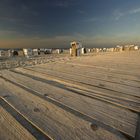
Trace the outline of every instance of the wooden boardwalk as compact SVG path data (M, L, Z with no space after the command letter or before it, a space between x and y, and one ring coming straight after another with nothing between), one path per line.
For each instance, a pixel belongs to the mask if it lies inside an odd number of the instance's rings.
M84 56L71 59L63 59L61 60L39 65L0 71L0 135L0 139L8 139L15 140L26 139L33 139L45 140L49 139L62 140L122 140L139 139L139 134L138 129L140 128L139 124L140 102L140 51L133 51L135 52L109 53L105 53L97 55L92 55Z

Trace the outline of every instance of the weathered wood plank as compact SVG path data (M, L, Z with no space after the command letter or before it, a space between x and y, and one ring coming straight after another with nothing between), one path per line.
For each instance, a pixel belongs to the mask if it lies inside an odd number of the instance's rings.
M109 70L108 72L103 72L105 71L100 72L95 69L89 70L87 68L85 69L81 69L80 67L71 65L67 65L63 63L49 63L47 64L43 64L38 66L30 67L33 69L40 68L52 70L64 72L71 73L75 73L75 75L79 74L80 75L88 78L90 77L92 79L99 79L97 80L112 82L117 83L122 85L126 85L132 87L130 86L135 87L140 87L140 83L138 82L125 79L124 79L120 76L114 77L114 75L110 75L110 74Z
M17 120L15 121L18 121L21 125L22 126L32 134L36 139L47 140L52 140L52 138L51 138L46 134L42 131L35 125L30 121L22 114L15 108L10 104L2 97L0 97L0 105L12 116Z
M24 139L29 140L36 140L35 137L34 137L19 123L1 106L0 107L0 139L3 140L26 140Z
M41 84L37 81L36 84L35 83L32 79L28 78L26 78L23 76L17 75L19 76L13 76L17 74L13 74L12 72L12 78L7 72L8 79L10 79L19 83L21 83L33 89L34 89L41 93L40 94L44 95L47 94L47 96L52 97L61 102L86 114L92 117L97 120L116 128L117 129L132 136L135 134L135 122L137 118L137 115L135 116L135 114L129 111L126 111L122 109L120 109L116 107L103 102L99 101L84 97L79 97L79 95L77 95L71 92L52 86L50 86L46 84L41 83ZM133 121L128 121L126 118L126 117L133 119L129 116L131 115L136 117ZM117 110L121 111L121 113L119 114ZM37 89L35 86L36 85L38 85ZM122 113L127 113L127 115L126 115ZM117 116L120 115L121 114L121 117ZM115 111L117 112L115 114L114 110ZM109 112L112 110L113 112ZM26 79L26 81L23 80ZM31 81L32 84L30 84ZM84 108L82 107L83 105L84 107ZM56 93L57 90L57 95ZM133 122L134 124L131 123ZM28 82L29 80L30 82ZM124 120L123 118L124 116ZM42 84L42 87L41 85ZM112 115L114 116L111 116Z
M29 67L25 69L20 68L13 72L9 71L4 71L0 72L5 78L0 80L0 96L2 96L19 111L43 131L51 136L55 139L81 139L93 139L98 140L102 139L109 140L120 140L128 138L121 134L126 134L132 138L136 138L139 139L139 128L138 114L135 112L140 112L140 95L139 93L140 75L139 71L140 67L140 57L139 52L105 53L97 54L70 59L68 61L59 59L61 62L52 63L38 66ZM54 59L47 61L50 62L54 62Z
M91 95L103 97L108 99L112 98L112 99L117 101L118 100L121 104L121 102L125 102L126 105L128 103L131 102L131 105L128 104L129 107L134 105L134 111L137 107L137 111L139 112L140 108L139 102L140 104L140 98L136 97L132 95L122 93L113 91L111 90L105 90L104 88L94 87L90 85L87 85L77 81L69 80L71 79L66 79L60 76L60 78L58 75L58 77L46 74L45 72L37 72L33 70L24 70L18 69L18 71L12 71L14 72L25 75L27 76L37 80L38 79L37 77L41 77L42 78L47 80L45 81L49 80L54 81L60 84L60 85L62 84L73 88L75 87L76 89L74 90L78 90L77 89L89 92L91 92L87 94ZM34 78L33 78L34 76L34 75L38 76ZM29 74L26 74L27 73Z
M6 84L5 86L12 92L10 97L5 99L9 102L23 114L31 121L35 124L41 129L46 132L52 137L55 139L61 139L63 140L68 139L72 140L78 139L82 140L87 139L91 140L93 139L98 140L102 139L107 140L126 140L125 136L112 133L110 130L110 132L99 125L97 124L98 127L96 131L93 131L91 127L92 122L88 122L72 114L49 102L47 102L36 96L18 87L7 82L2 81Z
M125 94L125 93L127 94L134 95L140 97L140 87L133 87L119 84L108 82L103 81L95 79L89 78L82 76L74 74L74 75L67 73L63 72L59 72L51 70L45 69L44 70L42 69L37 68L37 71L44 72L48 74L53 76L63 78L63 79L74 80L72 81L83 83L83 84L92 86L101 88L109 90L112 90L117 92L121 92Z

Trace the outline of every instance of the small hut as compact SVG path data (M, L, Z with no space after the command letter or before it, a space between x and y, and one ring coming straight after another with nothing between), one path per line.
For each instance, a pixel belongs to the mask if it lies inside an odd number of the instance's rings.
M38 56L39 52L38 54L38 49L33 49L32 52L33 57L34 56Z
M12 55L11 50L0 50L0 57L11 57Z
M28 57L32 56L32 49L23 49L24 56L28 58Z
M71 45L70 54L72 56L79 56L81 52L82 44L79 42L73 41L75 42L71 42L70 45Z

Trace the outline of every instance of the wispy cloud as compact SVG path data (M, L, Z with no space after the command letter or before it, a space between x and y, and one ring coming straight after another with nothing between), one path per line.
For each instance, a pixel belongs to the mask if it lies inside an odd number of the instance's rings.
M16 31L8 30L0 30L0 37L4 36L13 35L14 33L14 35L18 33Z
M117 9L117 11L116 9L113 13L113 18L114 16L115 20L119 20L121 17L125 16L126 13L122 12Z
M88 22L93 22L101 20L99 19L101 18L92 17L85 20Z
M0 20L4 21L13 22L20 22L25 21L21 18L9 16L0 16Z
M114 20L119 20L119 19L128 15L132 15L135 14L140 13L140 8L134 8L136 9L132 9L127 11L123 11L116 9L118 10L114 10L113 15L113 17L116 19Z
M54 6L59 7L66 8L70 6L75 5L77 2L73 0L55 0L53 3Z
M3 39L6 39L7 40L11 38L14 39L15 38L19 39L17 38L22 38L26 36L25 34L17 31L13 29L8 29L10 30L0 30L0 42L2 38Z
M82 10L78 10L76 11L80 14L87 14L86 11Z
M140 13L140 8L135 8L137 9L130 10L129 13L131 14L135 14Z
M58 2L54 4L55 6L60 7L68 7L69 5L69 3L65 1L66 2Z
M84 46L89 47L87 46L95 47L93 46L98 46L113 45L120 43L130 43L130 41L137 42L139 42L140 38L140 37L130 36L130 37L126 35L122 35L114 36L115 35L109 36L98 35L94 36L85 36L79 33L76 33L72 35L59 36L49 37L51 38L43 37L45 38L39 37L25 37L13 39L0 39L0 48L25 48L23 47L36 48L42 47L51 48L56 48L61 46L62 47L69 48L70 46L70 42L74 40L79 41L81 41L83 45Z

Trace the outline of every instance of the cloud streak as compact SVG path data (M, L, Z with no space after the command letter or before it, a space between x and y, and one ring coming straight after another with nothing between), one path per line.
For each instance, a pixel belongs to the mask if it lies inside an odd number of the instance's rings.
M56 0L51 4L54 6L64 8L68 8L70 6L76 5L78 3L76 1L72 0Z
M6 30L0 30L0 37L12 35L17 35L18 33L16 31Z
M100 21L100 18L92 17L90 18L88 18L83 21L87 22L95 22Z
M73 41L78 41L82 42L83 46L88 47L93 47L100 46L100 47L104 46L104 47L108 45L114 45L120 43L118 44L127 43L137 43L140 39L140 37L132 36L122 35L114 36L116 35L108 36L104 36L100 35L96 36L85 36L81 34L76 33L73 35L57 36L48 38L34 37L28 37L30 38L25 37L13 39L0 39L0 48L69 48L70 46L70 42ZM10 31L9 33L11 34ZM131 42L129 41L132 40Z
M128 12L131 14L135 14L140 13L140 8L135 8L137 9L134 9Z
M115 20L119 20L121 17L125 16L125 13L122 12L118 10L115 10L113 14L113 18L114 16Z
M126 15L131 15L140 13L140 8L136 8L131 10L125 11L124 12L119 10L118 9L113 12L113 16L115 17L115 20L119 20L120 19L123 17L128 16Z

